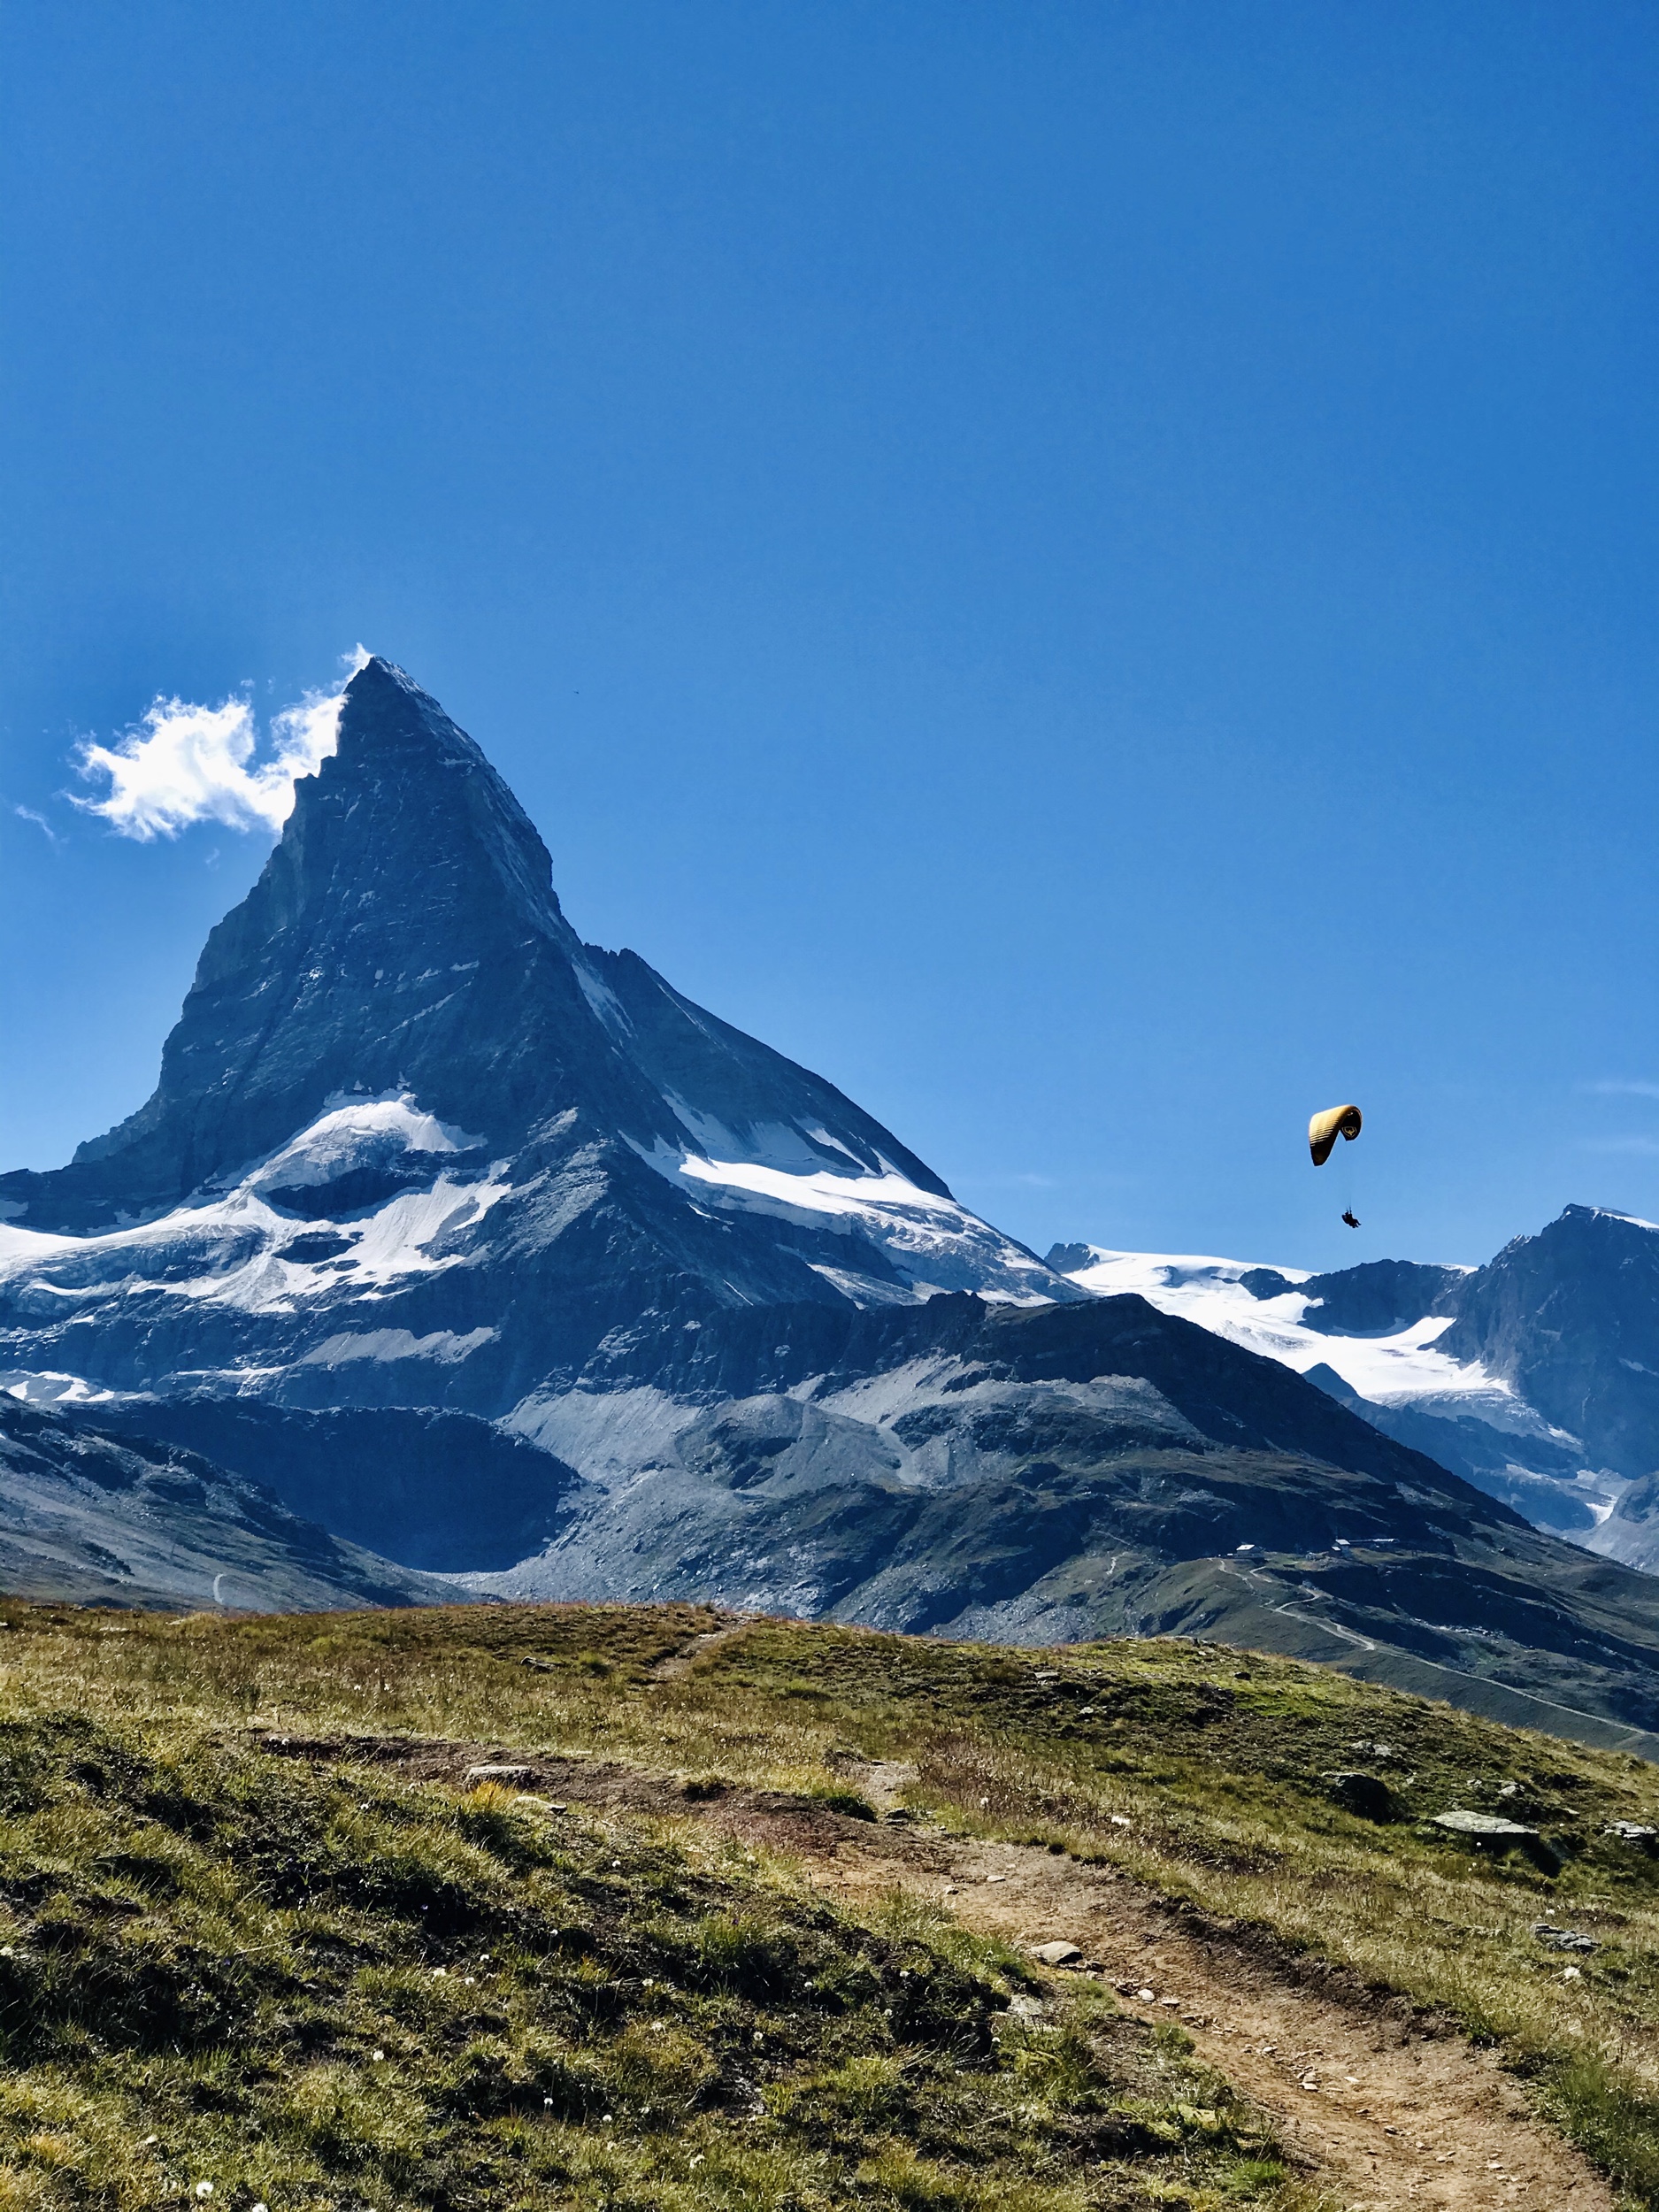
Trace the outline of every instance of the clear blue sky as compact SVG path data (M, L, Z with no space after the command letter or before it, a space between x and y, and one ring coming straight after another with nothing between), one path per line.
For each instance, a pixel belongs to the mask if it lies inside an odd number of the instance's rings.
M358 640L404 664L487 746L547 836L567 911L591 940L635 947L683 989L838 1081L1010 1231L1324 1264L1387 1254L1478 1259L1575 1198L1659 1216L1655 461L1659 13L1604 0L1043 4L296 0L242 5L7 0L0 33L0 1165L50 1164L142 1099L206 928L253 878L269 840L211 825L140 845L69 808L75 740L119 732L160 692L215 704L246 681L262 713L328 680ZM1301 1147L1308 1111L1350 1095L1365 1104L1353 1237Z

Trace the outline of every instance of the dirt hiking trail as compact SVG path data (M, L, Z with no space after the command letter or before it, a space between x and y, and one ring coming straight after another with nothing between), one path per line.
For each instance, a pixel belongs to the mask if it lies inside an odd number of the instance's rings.
M689 1674L698 1661L707 1654L746 1633L757 1616L744 1614L733 1621L692 1638L678 1650L654 1664L649 1671L652 1678L660 1681L676 1679Z
M938 1841L923 1868L912 1849L892 1857L885 1828L818 1859L815 1872L828 1896L900 1886L941 1903L964 1925L1023 1947L1068 1940L1118 1988L1124 2010L1149 2023L1178 2020L1207 2062L1273 2116L1288 2150L1348 2212L1525 2208L1525 2212L1610 2212L1615 2200L1606 2183L1556 2133L1531 2116L1523 2093L1492 2058L1454 2034L1431 2032L1408 2010L1356 1988L1330 1996L1296 1978L1294 1962L1276 1962L1226 1938L1187 1929L1163 1901L1123 1878L1027 1847Z
M757 1848L790 1855L826 1898L854 1900L901 1889L948 1910L964 1926L1026 1949L1056 1941L1077 1945L1080 1960L1046 1977L1057 1985L1069 1970L1097 1973L1116 1987L1123 2010L1150 2024L1178 2021L1207 2063L1273 2117L1288 2152L1341 2212L1616 2212L1610 2187L1563 2138L1532 2115L1523 2092L1495 2059L1400 2001L1380 1998L1338 1973L1191 1918L1129 1878L1034 1847L964 1839L918 1821L860 1819L783 1793L702 1786L597 1759L540 1757L491 1746L406 1739L293 1738L269 1734L259 1739L272 1754L296 1758L372 1760L413 1778L460 1785L487 1778L536 1796L556 1814L568 1805L700 1821ZM889 1816L913 1770L894 1762L849 1770L848 1782Z

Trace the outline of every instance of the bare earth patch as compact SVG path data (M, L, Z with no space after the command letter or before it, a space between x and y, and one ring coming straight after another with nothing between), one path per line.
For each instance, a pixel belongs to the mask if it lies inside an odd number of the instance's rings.
M700 1658L745 1633L755 1619L760 1617L745 1613L723 1625L693 1637L680 1649L655 1664L649 1671L652 1679L671 1680L683 1678L690 1672Z

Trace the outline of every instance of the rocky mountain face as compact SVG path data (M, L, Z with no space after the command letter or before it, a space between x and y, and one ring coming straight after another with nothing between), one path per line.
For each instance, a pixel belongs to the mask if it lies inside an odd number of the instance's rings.
M850 1315L818 1307L730 1313L701 1333L697 1371L668 1371L649 1340L604 1377L528 1402L515 1417L579 1471L564 1526L542 1551L508 1572L462 1578L478 1594L535 1598L707 1596L728 1604L939 1633L1041 1644L1110 1634L1194 1633L1292 1652L1512 1719L1608 1743L1659 1721L1659 1585L1566 1547L1272 1363L1132 1295L1033 1310L957 1295Z
M131 1440L26 1406L0 1392L0 1586L12 1594L104 1605L270 1610L429 1603L455 1597L449 1586L345 1542L290 1512L265 1486L232 1478L198 1455L147 1440Z
M264 1483L341 1545L364 1546L480 1594L684 1596L1025 1640L1187 1624L1381 1670L1424 1670L1456 1696L1549 1696L1589 1726L1650 1717L1658 1586L1569 1550L1264 1351L1182 1312L1170 1286L1042 1261L960 1206L934 1171L832 1086L685 1000L639 958L585 945L560 910L541 840L478 748L397 670L371 661L344 695L336 753L297 787L293 814L254 891L211 934L150 1102L59 1171L0 1177L0 1392L151 1466L196 1451L232 1486ZM1233 1268L1225 1294L1275 1325L1293 1304L1331 1361L1464 1288L1458 1271L1390 1266L1320 1279Z
M1120 1552L1125 1589L1132 1557L1331 1540L1343 1532L1413 1538L1425 1498L1463 1531L1520 1528L1515 1518L1290 1375L1132 1298L1024 1309L948 1294L917 1307L789 1306L732 1310L695 1333L694 1352L649 1333L572 1390L557 1383L469 1441L496 1527L471 1542L510 1552L511 1571L469 1574L477 1589L545 1597L711 1594L726 1602L817 1614L841 1609L908 1629L962 1628L964 1611L1011 1606L1000 1627L1020 1627L1064 1602L1034 1586L1088 1543ZM224 1464L269 1471L291 1497L303 1479L334 1515L375 1513L352 1532L380 1544L420 1532L415 1417L380 1410L319 1416L239 1399L101 1401L81 1417L123 1432L210 1439ZM347 1485L348 1448L326 1439L329 1425L405 1468L403 1487L372 1507L373 1484ZM526 1462L544 1470L538 1494L527 1487ZM1263 1487L1268 1460L1285 1479Z
M547 1450L502 1425L462 1413L401 1407L302 1409L256 1397L191 1394L180 1397L113 1394L64 1405L64 1415L143 1447L164 1444L199 1453L219 1470L275 1491L294 1512L324 1523L340 1537L432 1574L511 1566L549 1542L566 1523L580 1479Z
M1659 1471L1659 1227L1606 1210L1573 1204L1537 1236L1517 1238L1491 1261L1456 1286L1442 1308L1453 1317L1438 1347L1452 1358L1478 1361L1560 1429L1578 1436L1589 1463L1635 1479Z

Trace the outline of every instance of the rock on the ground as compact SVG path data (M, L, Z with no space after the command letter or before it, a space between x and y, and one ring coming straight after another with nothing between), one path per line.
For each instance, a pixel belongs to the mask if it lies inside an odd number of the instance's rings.
M1520 1840L1528 1839L1540 1839L1540 1832L1535 1828L1499 1817L1460 1809L1452 1809L1432 1816L1432 1824L1455 1833L1482 1839Z
M1328 1773L1323 1777L1333 1800L1350 1812L1374 1821L1387 1821L1394 1809L1392 1794L1386 1784L1377 1777L1360 1771L1346 1770Z

